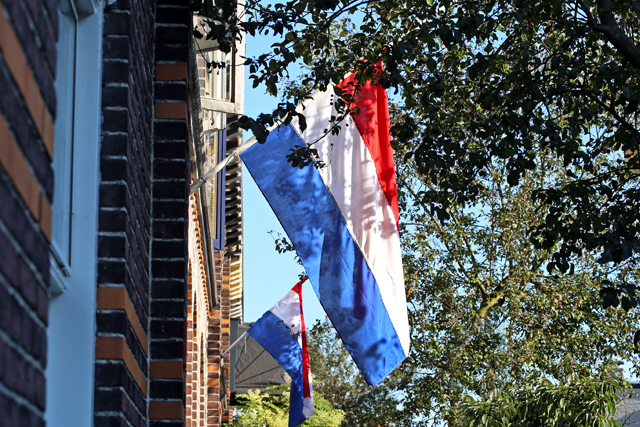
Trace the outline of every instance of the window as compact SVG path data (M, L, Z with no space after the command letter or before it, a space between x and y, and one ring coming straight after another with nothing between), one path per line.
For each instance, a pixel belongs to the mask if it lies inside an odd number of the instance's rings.
M206 196L207 206L209 210L209 218L210 236L213 243L213 248L220 250L224 249L225 211L225 168L219 172L212 179L208 180L204 187ZM218 130L214 129L213 131L205 131L204 140L207 158L203 169L206 171L211 169L226 157L226 130Z
M233 74L232 57L231 53L226 54L218 50L204 53L207 62L218 64L216 65L224 64L224 68L206 68L205 73L205 96L218 100L227 101L232 101Z
M71 254L71 229L73 208L72 201L74 126L75 98L76 52L78 14L74 3L67 0L61 0L59 12L59 39L57 45L58 55L55 87L57 96L57 115L55 125L55 146L52 166L54 173L54 189L51 254L52 276L52 296L65 292L70 274Z

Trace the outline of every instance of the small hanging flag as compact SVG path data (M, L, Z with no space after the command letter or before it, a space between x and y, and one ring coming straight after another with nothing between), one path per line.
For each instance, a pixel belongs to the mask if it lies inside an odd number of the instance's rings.
M289 420L289 427L296 427L313 415L314 409L310 367L302 305L302 282L299 282L277 303L268 311L247 331L285 370L291 378Z

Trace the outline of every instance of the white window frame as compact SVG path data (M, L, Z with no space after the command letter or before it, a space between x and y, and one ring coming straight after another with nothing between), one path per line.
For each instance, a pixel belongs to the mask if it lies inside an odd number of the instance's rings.
M68 286L68 281L71 275L71 241L73 206L72 194L74 165L73 158L73 151L75 136L75 101L76 95L75 84L77 68L77 52L78 10L74 1L62 0L59 3L59 37L57 45L57 75L55 85L57 100L57 115L55 125L55 140L54 159L52 165L54 173L54 197L52 207L52 239L50 248L51 276L51 295L54 297L64 292Z

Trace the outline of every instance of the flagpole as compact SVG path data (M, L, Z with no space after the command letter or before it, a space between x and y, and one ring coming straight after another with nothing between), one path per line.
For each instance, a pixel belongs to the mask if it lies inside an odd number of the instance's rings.
M190 185L190 190L189 195L193 194L197 190L209 179L214 176L228 164L237 156L239 160L239 155L245 151L257 142L256 137L252 137L242 145L235 150L228 156L214 167L195 181L195 182Z
M230 350L236 346L248 333L246 330L235 342L230 345L228 349L223 352L222 357L226 356L226 354L228 354Z
M256 136L253 136L249 139L213 168L203 175L190 185L190 190L189 195L193 194L197 190L209 179L219 172L223 168L234 159L233 158L241 154L257 142ZM284 119L280 119L275 121L272 125L267 127L267 131L270 132L284 122ZM313 100L313 94L309 98ZM296 108L300 108L301 104ZM320 92L318 91L314 93L314 94Z

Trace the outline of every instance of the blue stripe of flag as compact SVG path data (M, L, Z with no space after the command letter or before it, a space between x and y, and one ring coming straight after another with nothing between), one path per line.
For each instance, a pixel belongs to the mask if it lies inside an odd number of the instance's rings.
M303 380L302 349L296 336L292 335L282 320L270 311L267 311L247 332L284 368L291 378L292 382L291 386L289 422L289 427L296 427L306 420L303 414Z

